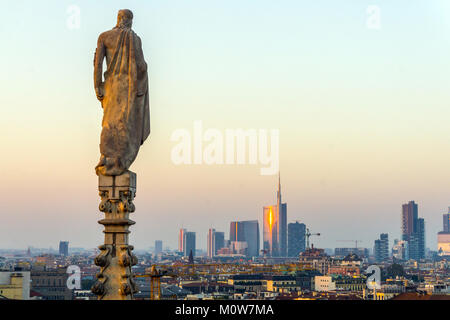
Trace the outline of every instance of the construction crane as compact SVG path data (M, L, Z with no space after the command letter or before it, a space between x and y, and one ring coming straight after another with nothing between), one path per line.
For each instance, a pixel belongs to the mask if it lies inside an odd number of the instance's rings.
M150 299L153 300L160 300L161 298L161 285L160 278L164 276L167 276L176 277L177 275L169 273L166 271L161 271L157 270L155 265L153 265L150 274L138 275L134 276L137 277L149 277L150 279Z
M358 249L358 242L364 242L361 240L336 240L339 242L354 242L355 244L355 249Z
M310 236L320 236L320 233L311 233L309 229L308 227L306 230L306 235L305 233L306 239L306 243L307 249L311 248L309 246L309 240Z

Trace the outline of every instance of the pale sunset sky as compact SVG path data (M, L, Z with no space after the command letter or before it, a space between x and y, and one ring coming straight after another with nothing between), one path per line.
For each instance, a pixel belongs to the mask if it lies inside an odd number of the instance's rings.
M93 89L93 58L98 35L115 26L118 9L128 8L134 12L133 29L142 39L145 58L149 66L151 133L131 168L137 175L136 211L130 218L138 223L131 228L130 242L138 249L147 249L158 239L176 249L179 227L197 232L197 247L205 249L208 228L213 227L229 236L229 221L259 219L261 231L263 206L276 202L277 175L262 176L259 165L176 165L171 162L172 133L181 127L191 131L195 120L202 120L204 128L229 129L280 129L280 164L283 200L287 202L288 222L298 220L323 236L311 240L316 246L327 248L354 246L337 240L362 240L360 246L370 248L380 233L388 233L391 246L394 238L400 238L401 205L413 199L419 204L419 216L426 220L426 246L436 251L436 233L442 229L442 214L447 212L450 201L450 1L446 0L269 0L201 0L95 1L2 1L0 79L1 132L0 191L3 200L0 210L0 248L57 247L60 240L70 241L70 246L92 248L103 242L97 183L94 167L98 163L102 110ZM381 11L380 29L367 28L368 5L377 5ZM79 26L72 18L79 8Z

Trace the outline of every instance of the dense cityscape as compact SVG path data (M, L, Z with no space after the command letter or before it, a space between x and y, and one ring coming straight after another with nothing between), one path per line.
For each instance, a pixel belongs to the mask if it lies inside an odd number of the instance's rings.
M156 300L160 299L187 300L372 300L450 299L450 212L443 215L443 230L437 234L438 246L435 250L427 249L425 241L425 220L418 217L418 206L413 200L401 206L401 239L395 239L391 248L388 233L382 233L374 242L373 249L358 247L358 240L346 239L349 245L330 249L315 248L313 242L314 237L319 237L320 233L312 232L305 224L298 221L287 223L287 204L282 202L280 181L278 182L277 203L263 208L262 248L260 248L260 232L258 220L230 222L229 239L225 239L225 233L210 228L207 235L207 251L196 250L196 233L183 228L179 230L178 247L175 251L164 247L162 240L156 240L154 247L147 251L136 251L139 263L132 268L139 292L133 297L138 300ZM90 288L95 284L99 269L93 262L100 249L69 248L69 241L60 241L59 250L31 248L26 250L0 249L0 299L67 300L97 300Z

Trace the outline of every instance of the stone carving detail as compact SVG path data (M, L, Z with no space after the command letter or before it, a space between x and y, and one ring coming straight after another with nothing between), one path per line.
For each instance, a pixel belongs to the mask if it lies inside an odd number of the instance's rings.
M133 200L135 195L130 191L121 191L119 195L120 199L120 203L119 207L122 212L127 212L132 213L135 211L135 207L131 200Z
M99 176L99 193L101 200L99 207L100 211L104 212L105 218L100 220L99 223L104 225L105 243L99 246L100 254L95 258L94 263L101 268L96 281L91 291L97 294L99 300L121 300L132 299L133 294L139 291L133 279L131 267L137 264L137 258L132 252L134 246L128 245L129 226L133 225L135 222L129 219L129 214L135 211L135 207L133 202L136 191L136 175L132 172L128 171L124 174L119 176Z
M108 191L100 191L99 194L102 200L101 201L99 205L99 210L102 212L111 212L112 207L111 203L108 198Z
M121 293L124 295L131 295L132 293L131 286L126 282L125 282L121 284Z
M101 296L102 297L103 297L106 291L105 288L105 283L107 280L107 279L103 274L99 273L95 276L97 277L97 281L96 281L91 289L91 291L99 296L99 301Z
M138 261L137 257L133 254L130 252L135 248L132 246L122 246L121 249L122 252L119 259L119 262L121 265L126 267L136 265Z
M128 295L139 292L136 282L132 279L130 278L129 277L127 282L123 282L121 288L121 292L126 295Z
M96 265L100 267L107 267L108 263L109 263L108 256L110 252L110 248L108 246L102 245L98 247L100 248L99 249L103 251L94 259L95 266Z

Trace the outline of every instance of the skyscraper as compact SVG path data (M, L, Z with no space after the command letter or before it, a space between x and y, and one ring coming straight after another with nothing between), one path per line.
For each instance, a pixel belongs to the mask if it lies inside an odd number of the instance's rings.
M59 246L59 255L68 256L69 242L67 241L60 241Z
M214 228L210 228L208 232L207 239L207 256L211 258L218 254L216 252L224 247L225 238L224 240L224 232L217 232Z
M207 235L207 256L211 258L216 254L215 241L214 242L215 229L211 228L210 228Z
M190 254L191 251L192 253L192 255L195 256L196 252L195 253L196 247L196 233L194 232L184 231L183 234L183 250L184 256L189 256Z
M297 257L300 253L305 251L306 244L306 240L305 236L306 232L306 225L297 221L294 223L288 223L288 257Z
M263 247L267 254L273 256L287 256L287 203L282 203L280 175L277 194L277 205L265 206L263 209Z
M178 252L184 252L184 234L186 231L186 229L182 228L181 228L179 232L178 243Z
M260 241L259 224L257 220L251 220L249 221L242 221L243 227L244 239L247 243L248 247L247 248L247 255L250 257L254 257L259 256L260 246Z
M402 240L409 240L410 236L415 232L418 216L418 208L417 204L413 201L408 202L410 203L404 204L402 206Z
M425 258L425 223L423 218L418 218L418 206L413 200L408 203L402 205L402 240L408 241L408 253L409 259L419 260Z
M247 256L252 257L259 255L260 245L259 224L257 220L251 220L247 221L235 221L230 223L230 242L247 242Z
M214 234L214 238L213 236L215 246L214 255L217 255L218 250L219 250L225 247L225 233L216 231Z
M389 256L389 245L388 234L384 233L380 234L380 238L376 240L375 239L374 248L374 254L376 262L382 262L388 260Z
M156 240L155 243L155 254L158 254L162 252L163 242L160 240Z
M231 242L240 241L245 241L244 238L244 234L243 225L241 222L237 221L232 221L234 222L230 222L230 234L229 238Z
M417 231L416 233L419 239L418 248L418 259L424 259L425 257L426 248L425 245L425 222L423 218L419 218L418 220L417 227Z
M416 230L410 237L408 246L409 250L409 258L412 259L417 260L424 259L425 257L425 223L423 218L418 218L416 224Z

